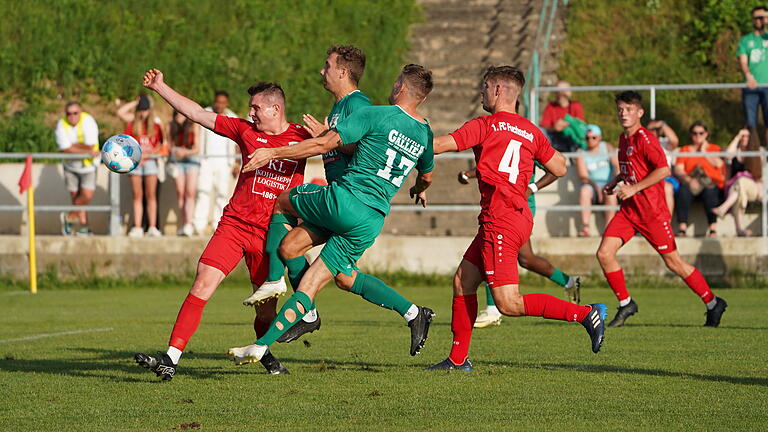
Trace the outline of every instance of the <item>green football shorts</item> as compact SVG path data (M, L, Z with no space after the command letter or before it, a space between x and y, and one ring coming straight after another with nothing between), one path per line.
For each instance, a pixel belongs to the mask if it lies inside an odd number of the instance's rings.
M334 182L327 186L308 184L300 185L290 191L290 202L307 227L318 233L331 233L320 254L325 265L334 276L341 272L349 276L357 269L356 262L369 247L373 245L384 224L384 214L360 202L350 191Z

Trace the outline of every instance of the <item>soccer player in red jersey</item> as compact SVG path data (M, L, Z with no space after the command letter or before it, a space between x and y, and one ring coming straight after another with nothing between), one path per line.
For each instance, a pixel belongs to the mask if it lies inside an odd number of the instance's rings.
M475 155L478 182L481 195L478 233L466 252L454 276L453 287L452 323L453 343L449 357L429 369L456 369L469 371L473 369L468 353L474 322L477 316L477 287L484 280L488 283L499 311L506 316L539 316L571 322L580 322L590 335L593 352L597 353L603 343L606 308L604 304L579 305L545 294L520 294L519 289L519 278L517 265L518 251L529 239L533 225L533 217L527 201L530 181L536 160L555 176L560 177L566 173L565 158L553 149L547 139L537 126L516 113L516 103L524 83L524 74L513 66L489 67L485 74L482 94L483 108L491 114L471 120L454 132L435 140L435 152L459 151L472 148Z
M255 290L263 283L267 273L268 265L264 250L267 229L276 199L280 193L303 183L305 161L277 159L255 171L240 173L234 192L213 235L200 258L194 283L181 307L171 334L168 351L157 358L140 353L135 354L136 362L168 380L173 377L180 357L189 339L198 328L204 307L219 285L243 257L249 270L252 285ZM207 111L195 102L179 94L165 83L162 72L153 68L145 74L143 85L156 92L181 114L204 127L233 140L239 145L241 154L250 154L258 148L286 146L312 137L302 126L288 122L285 115L285 95L278 84L262 82L248 88L251 123L243 119L232 118ZM264 335L276 315L276 298L257 306L254 328L257 336ZM288 372L271 354L260 360L269 372L275 374Z
M597 258L608 282L619 301L618 313L607 326L616 327L622 326L627 318L638 311L637 305L628 293L623 272L616 258L618 250L638 232L660 253L667 268L679 276L700 297L707 307L705 326L717 327L727 306L726 302L713 294L701 273L682 258L678 252L670 224L671 216L666 203L663 179L671 174L663 151L656 136L641 125L640 121L644 113L641 95L633 91L626 91L615 96L618 120L624 130L619 139L619 158L620 172L604 188L605 194L615 193L621 202L620 210L607 226L597 253Z

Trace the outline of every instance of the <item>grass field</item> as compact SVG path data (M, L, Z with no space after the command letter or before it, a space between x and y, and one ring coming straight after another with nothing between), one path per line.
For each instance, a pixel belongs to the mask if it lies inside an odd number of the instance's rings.
M226 348L252 342L251 311L238 303L249 291L242 284L230 283L222 287L207 306L200 329L188 347L176 377L170 382L158 382L154 376L132 363L133 352L163 349L186 288L44 291L33 297L18 291L0 291L0 430L26 431L115 430L137 431L202 430L304 431L385 430L481 431L491 430L765 430L768 413L767 322L764 315L768 304L765 290L730 289L719 292L730 304L720 329L700 328L704 321L703 305L685 288L632 290L641 310L624 328L609 330L602 353L591 354L588 337L581 326L532 318L506 319L501 326L476 331L471 354L477 370L472 373L425 372L424 367L444 359L450 346L450 296L445 286L402 289L411 300L433 307L438 313L422 356L408 356L409 331L396 313L379 309L357 297L330 288L317 299L323 322L322 330L297 343L275 346L273 351L292 372L286 376L267 376L259 364L236 367L225 357ZM611 293L604 289L586 289L581 298L616 305ZM20 340L47 334L83 330L87 332ZM560 292L542 283L547 292Z

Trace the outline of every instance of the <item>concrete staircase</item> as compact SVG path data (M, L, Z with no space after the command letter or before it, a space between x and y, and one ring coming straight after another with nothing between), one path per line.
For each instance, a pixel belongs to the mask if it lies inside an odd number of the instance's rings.
M536 37L543 0L419 0L424 12L424 22L412 27L411 48L408 61L425 65L433 71L435 86L423 109L436 136L451 132L470 119L485 114L480 105L480 86L485 69L491 65L515 65L527 73L535 44L540 43ZM417 212L395 211L388 219L383 232L396 234L435 235L473 235L476 231L477 211L441 212L426 210ZM462 187L456 180L457 171L474 166L474 160L437 159L433 187L428 191L430 204L479 204L479 195L475 182ZM542 84L555 83L554 70L557 64L549 55L542 76ZM409 180L392 203L401 204L409 203L408 190L414 179ZM553 35L562 34L562 19L553 29ZM550 51L557 49L556 36L550 43ZM558 16L564 12L561 6Z

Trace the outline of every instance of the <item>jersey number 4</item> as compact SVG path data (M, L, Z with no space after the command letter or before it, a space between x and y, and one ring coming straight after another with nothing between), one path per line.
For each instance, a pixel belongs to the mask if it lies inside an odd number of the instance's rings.
M397 187L401 187L403 180L410 172L415 165L415 162L405 157L400 156L400 160L398 165L398 169L404 169L403 174L399 176L392 177L392 170L395 166L395 160L398 155L398 153L389 147L386 152L388 158L384 169L380 169L377 171L377 175L389 181Z
M519 174L520 150L523 143L512 138L508 144L504 154L500 162L498 169L501 172L509 174L509 182L515 185Z

